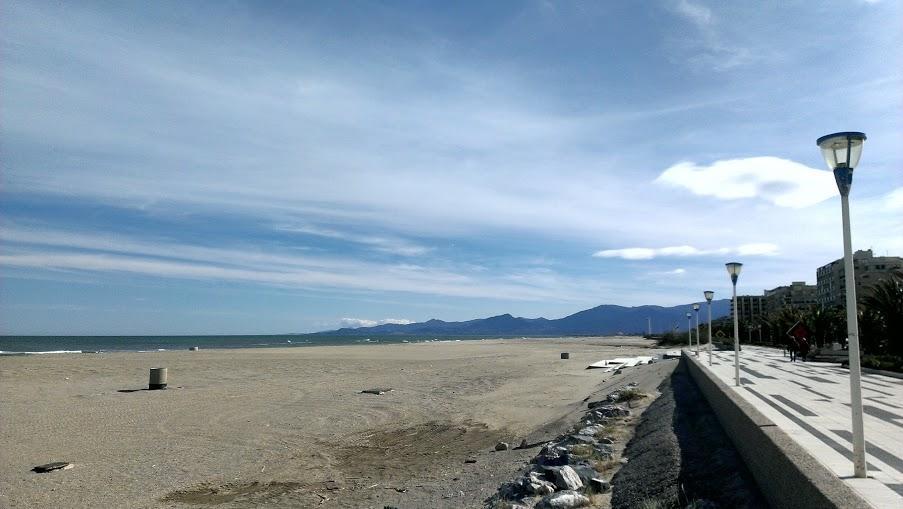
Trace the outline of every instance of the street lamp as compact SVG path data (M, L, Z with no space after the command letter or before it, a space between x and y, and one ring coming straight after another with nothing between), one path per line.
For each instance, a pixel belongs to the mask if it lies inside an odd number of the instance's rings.
M734 344L735 362L735 385L740 387L739 352L739 336L738 311L736 289L737 280L742 268L742 263L736 262L728 262L726 267L731 279L733 287L733 295L732 299L733 305Z
M829 168L834 174L835 180L841 196L845 279L849 367L850 377L853 441L853 452L854 474L858 479L867 477L861 389L861 377L856 293L850 228L849 197L853 172L859 161L866 136L860 132L840 132L818 138L817 143Z
M708 314L708 354L709 366L713 365L712 364L712 355L711 351L712 347L712 334L711 311L711 303L714 295L714 291L704 291L704 295L707 302Z
M688 320L688 349L692 349L692 315L689 311L685 314Z
M700 335L699 332L699 313L700 305L697 303L693 303L693 310L695 311L696 325L696 355L698 358L699 354Z

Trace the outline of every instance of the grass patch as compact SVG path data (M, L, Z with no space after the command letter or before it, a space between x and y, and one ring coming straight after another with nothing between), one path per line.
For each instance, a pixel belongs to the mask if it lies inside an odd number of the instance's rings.
M607 459L605 460L600 460L593 463L593 468L601 474L606 475L619 468L620 468L621 464L618 460L614 459Z
M619 396L618 401L628 402L645 398L647 395L643 392L635 388L629 388L618 392Z
M620 423L610 422L602 424L602 429L593 436L597 439L601 439L607 437L614 439L618 437L623 434L623 430L618 424Z
M868 368L898 372L903 372L903 356L887 355L863 355L861 361L861 365Z
M582 460L599 461L608 461L606 460L612 456L610 454L599 450L592 446L587 444L576 444L578 445L573 445L568 448L571 455L572 456Z

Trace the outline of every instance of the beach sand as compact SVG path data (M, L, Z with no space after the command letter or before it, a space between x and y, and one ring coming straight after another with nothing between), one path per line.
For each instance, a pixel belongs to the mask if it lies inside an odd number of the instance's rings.
M536 453L535 449L492 452L500 439L515 445L545 440L572 423L584 401L614 375L584 368L596 360L631 355L652 355L650 342L635 338L564 338L556 339L498 340L263 349L43 355L0 358L0 507L247 507L265 504L295 507L476 507ZM161 391L118 392L146 388L149 367L169 369L169 389ZM53 461L73 462L71 469L36 475L30 468ZM360 394L361 390L378 387L395 389L383 395ZM559 360L561 351L571 352L571 360Z

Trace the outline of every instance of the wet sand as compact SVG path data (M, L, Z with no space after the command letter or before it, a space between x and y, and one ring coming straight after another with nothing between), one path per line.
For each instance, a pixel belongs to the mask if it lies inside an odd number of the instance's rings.
M0 507L248 507L265 503L298 507L379 507L402 499L406 506L457 507L476 506L536 451L490 452L499 439L517 445L523 439L541 439L613 375L584 369L589 362L618 356L651 355L650 343L636 338L583 338L569 339L464 341L460 342L203 351L49 355L0 358ZM169 390L118 392L146 387L149 367L169 368ZM32 466L53 461L73 461L75 468L46 474L31 473ZM362 389L390 386L394 391L381 395L359 394ZM560 351L571 352L571 360L559 360Z

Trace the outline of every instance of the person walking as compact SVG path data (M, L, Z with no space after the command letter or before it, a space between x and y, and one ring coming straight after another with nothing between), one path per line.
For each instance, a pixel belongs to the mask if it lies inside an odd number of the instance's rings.
M806 338L804 337L799 339L799 351L798 355L802 356L801 357L804 362L808 354L810 346Z
M797 340L792 336L788 337L787 345L790 355L790 362L795 362L798 348Z

